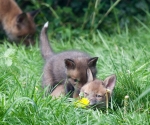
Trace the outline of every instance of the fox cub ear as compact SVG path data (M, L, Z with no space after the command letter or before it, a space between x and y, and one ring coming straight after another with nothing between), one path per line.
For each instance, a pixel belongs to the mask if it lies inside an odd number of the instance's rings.
M35 11L28 12L32 18L35 18L38 14L40 12L39 8L38 10L33 10Z
M16 19L17 26L18 25L20 25L28 20L27 14L26 13L22 13L18 15Z
M65 65L67 69L74 69L76 66L75 62L71 59L65 59L64 62L65 60Z
M87 80L88 78L87 82L92 82L94 79L91 71L88 67L87 72Z
M91 67L95 67L96 65L96 63L98 59L98 57L92 57L94 58L90 58L88 61L88 66Z
M104 84L106 88L110 89L111 93L112 92L115 86L116 82L116 76L114 75L112 75L108 77L104 80Z

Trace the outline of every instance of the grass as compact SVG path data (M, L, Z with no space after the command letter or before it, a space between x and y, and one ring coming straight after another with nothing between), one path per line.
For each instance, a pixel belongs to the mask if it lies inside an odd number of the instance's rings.
M123 125L150 125L150 81L150 38L149 31L150 27L146 26L142 26L140 27L135 27L135 32L130 32L127 27L126 30L119 34L115 34L111 35L103 34L99 31L90 38L81 35L79 38L72 39L68 38L70 40L58 39L51 39L52 46L56 52L60 52L64 50L73 49L78 49L86 52L94 56L98 56L99 58L97 67L98 71L97 77L100 79L104 79L106 77L111 74L116 74L117 78L116 86L114 92L113 100L108 114L100 109L92 110L94 109L84 109L75 107L73 104L68 102L66 98L53 99L49 96L45 97L44 92L41 87L41 83L42 69L44 62L41 56L40 51L38 45L38 39L36 45L31 47L27 48L21 45L18 46L10 44L6 41L0 45L0 125L14 125L18 124L23 125L27 124L42 125L104 125L118 125L116 124ZM127 112L124 112L124 98L127 94L129 97L128 104L126 108Z

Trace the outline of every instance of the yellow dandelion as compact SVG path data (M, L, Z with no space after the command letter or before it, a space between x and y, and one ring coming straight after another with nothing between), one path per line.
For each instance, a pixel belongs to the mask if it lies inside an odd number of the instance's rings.
M81 99L76 101L75 104L76 107L80 107L84 108L88 106L90 102L87 98L81 98Z

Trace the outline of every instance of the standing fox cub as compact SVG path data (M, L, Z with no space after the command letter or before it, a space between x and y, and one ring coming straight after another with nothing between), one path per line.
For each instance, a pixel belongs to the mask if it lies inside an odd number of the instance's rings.
M34 11L30 13L26 13L22 12L22 11L14 0L0 0L0 23L2 27L6 33L10 41L20 42L22 40L26 45L33 44L33 41L32 36L34 35L36 28L34 21L34 18L38 12L39 11Z
M40 43L41 51L42 55L45 60L45 65L43 71L43 81L42 86L44 87L48 86L50 87L49 90L54 90L53 94L52 95L58 94L56 95L58 96L62 93L66 94L68 93L72 94L69 96L75 98L79 96L79 93L82 86L86 83L88 78L87 75L87 71L88 67L91 71L92 73L92 75L95 79L96 73L96 63L98 59L98 57L91 58L88 54L82 52L76 51L66 51L56 54L53 51L50 45L49 44L48 38L46 33L48 26L48 21L44 26L41 31L40 38ZM55 90L55 88L57 85L63 91L61 91L58 89ZM64 91L63 89L64 87Z
M110 96L107 98L110 98L112 94L113 90L115 86L116 80L116 76L114 75L112 75L108 77L103 81L102 80L94 79L90 70L88 69L87 73L88 79L88 83L87 83L82 87L79 95L88 99L90 103L90 105L105 106L106 98L106 89L109 89L110 91L108 96Z

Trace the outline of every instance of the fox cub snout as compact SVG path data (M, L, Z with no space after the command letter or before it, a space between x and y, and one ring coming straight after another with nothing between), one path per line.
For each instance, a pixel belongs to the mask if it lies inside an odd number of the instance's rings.
M112 95L113 90L115 86L116 80L116 76L114 75L112 75L108 77L103 81L102 80L94 79L92 75L90 70L88 68L88 83L87 83L82 87L79 95L85 97L86 99L87 97L90 102L90 105L92 105L105 106L106 98L106 89L109 89L110 90L109 97L109 99Z
M22 12L22 11L14 0L0 0L0 24L1 24L3 29L6 33L7 37L8 35L9 40L13 42L18 42L16 43L23 41L23 43L27 45L32 44L34 43L33 39L34 33L35 35L36 27L34 21L34 17L36 16L39 11L33 11L29 13L26 13Z

